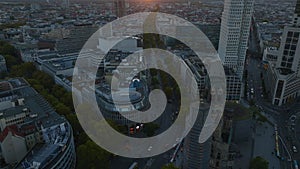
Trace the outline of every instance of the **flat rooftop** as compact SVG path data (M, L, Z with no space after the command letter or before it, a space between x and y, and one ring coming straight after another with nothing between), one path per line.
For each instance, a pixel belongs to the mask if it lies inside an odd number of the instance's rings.
M4 84L9 86L7 90L3 90L2 92L7 94L0 96L0 101L2 100L3 103L14 103L16 104L11 104L6 108L2 106L3 108L0 112L0 119L6 119L11 117L15 117L16 115L25 114L23 124L18 124L18 128L25 131L28 127L32 126L36 129L39 129L42 133L44 143L38 144L31 150L17 166L16 168L27 168L34 167L45 168L49 164L55 161L59 155L63 152L66 146L65 145L69 144L72 132L71 127L65 118L56 113L50 104L28 84L25 80L20 78L4 81L0 81L0 84ZM0 102L0 107L2 103Z

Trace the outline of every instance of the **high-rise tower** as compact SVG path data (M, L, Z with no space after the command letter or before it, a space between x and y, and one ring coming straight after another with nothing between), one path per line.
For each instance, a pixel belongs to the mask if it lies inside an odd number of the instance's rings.
M253 12L254 0L225 0L224 5L224 10L222 16L221 30L219 43L219 47L218 52L221 60L226 70L228 87L227 96L227 100L239 100L241 93L241 84L243 76L245 59L246 55L250 30L251 21Z
M219 48L219 54L222 61L224 65L235 70L238 76L242 78L244 67L245 58L247 49L249 35L250 33L250 26L253 12L254 0L225 0L224 5L224 10L222 16L221 31L220 35Z
M126 11L125 0L114 0L114 4L116 13L116 15L118 18L122 17L126 15Z

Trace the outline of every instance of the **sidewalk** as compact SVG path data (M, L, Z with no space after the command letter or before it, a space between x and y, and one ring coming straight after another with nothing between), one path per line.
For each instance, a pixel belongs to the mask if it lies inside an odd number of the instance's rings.
M251 156L253 147L252 136L252 131L253 121L251 120L245 120L236 123L234 136L233 140L236 145L238 146L239 150L239 152L241 156L236 158L234 163L235 163L233 168L236 169L245 169L249 168L250 161L252 158Z
M253 157L251 158L255 158L256 156L260 156L265 159L269 162L269 168L272 169L280 169L280 161L276 156L275 151L274 153L275 145L275 137L273 136L274 132L274 127L272 126L268 123L264 123L262 124L258 124L256 125L256 129L254 146Z

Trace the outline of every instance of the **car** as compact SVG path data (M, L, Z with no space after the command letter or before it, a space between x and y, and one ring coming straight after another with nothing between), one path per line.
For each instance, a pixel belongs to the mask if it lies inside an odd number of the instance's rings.
M293 146L292 148L294 153L297 153L297 149L296 146Z
M290 118L291 123L292 122L296 122L295 121L297 117L294 115L293 114Z

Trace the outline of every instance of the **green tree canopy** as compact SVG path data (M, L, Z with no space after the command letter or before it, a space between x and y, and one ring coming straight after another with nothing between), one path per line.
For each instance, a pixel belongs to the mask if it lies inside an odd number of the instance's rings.
M159 85L159 81L157 77L153 77L152 80L152 85L154 86Z
M170 99L172 98L173 94L173 88L171 87L166 87L164 91L166 95L167 98Z
M12 65L11 70L11 76L19 77L30 78L32 77L32 75L36 70L36 69L33 63L22 63L24 64L17 65ZM15 63L17 64L17 62Z
M102 149L96 144L93 141L89 140L84 144L80 145L77 149L77 169L108 169L109 167L109 159L111 155L111 154L106 151Z
M49 75L48 74L41 71L35 71L33 74L33 78L38 79L40 82L44 87L46 89L50 90L54 85L55 84L53 78Z
M158 72L157 71L159 70L155 69L150 69L150 72L151 76L157 76Z
M149 137L154 136L155 133L156 131L157 130L161 127L157 124L155 123L146 123L144 126L144 127L142 131Z
M18 63L18 59L13 56L9 55L3 55L6 61L6 65L8 70L11 70L12 67L18 65L19 61Z
M13 46L8 43L4 42L3 45L0 46L0 52L2 55L6 55L17 56L18 52L14 47L15 46Z
M180 169L176 167L172 164L168 164L164 166L160 169Z
M59 98L63 96L66 92L64 88L62 86L55 84L52 88L52 93L55 97Z
M67 115L71 113L71 112L70 108L61 103L58 103L55 107L56 111L61 115Z
M270 168L267 166L269 166L269 162L267 161L263 158L259 156L255 157L255 158L251 160L250 167L250 169L266 169Z

